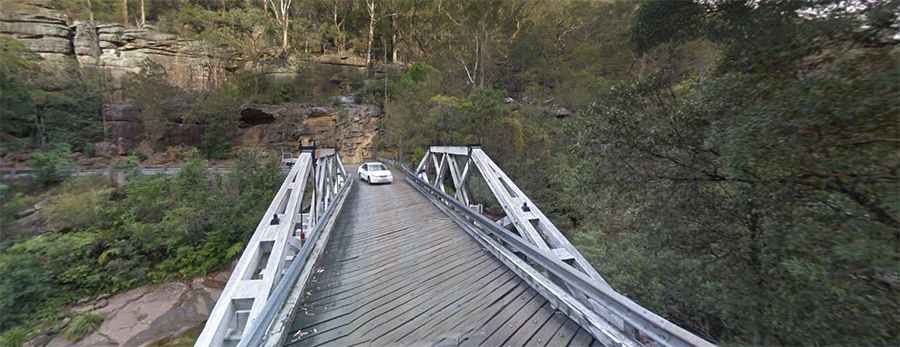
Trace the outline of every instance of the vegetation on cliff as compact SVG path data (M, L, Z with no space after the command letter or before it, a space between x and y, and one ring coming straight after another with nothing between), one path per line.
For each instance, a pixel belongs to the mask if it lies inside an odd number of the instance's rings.
M279 14L272 10L277 1L148 1L142 10L133 2L95 0L58 2L74 18L155 24L162 29L215 43L217 59L238 70L219 89L190 92L176 88L151 67L132 77L123 94L139 105L146 138L156 146L169 145L159 125L174 113L214 126L200 147L207 158L229 156L238 100L294 101L305 94L301 87L272 84L260 76L273 66L303 73L301 60L364 65L374 74L378 63L405 63L403 73L353 86L358 96L386 107L379 144L384 153L412 163L430 143L479 143L550 215L615 288L691 331L726 345L900 345L900 128L900 3L896 0L868 1L820 0L737 1L400 1L301 1ZM234 213L242 206L260 212L276 179L270 170L217 178L204 176L197 160L176 178L140 177L123 188L83 188L86 183L64 182L48 209L55 232L3 247L0 272L13 274L0 282L0 310L0 330L52 314L52 309L79 296L113 291L149 281L199 274L226 263L259 217L257 212ZM0 143L8 148L40 147L53 164L67 143L75 152L87 150L103 128L97 110L104 91L88 73L45 79L28 52L12 40L0 40ZM2 192L6 212L27 205L5 188ZM73 201L98 201L76 215L65 216ZM188 187L208 185L208 192Z

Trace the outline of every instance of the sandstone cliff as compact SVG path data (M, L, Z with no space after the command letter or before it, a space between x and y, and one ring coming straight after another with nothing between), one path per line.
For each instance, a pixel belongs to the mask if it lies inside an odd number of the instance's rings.
M16 5L0 7L0 34L16 38L44 59L43 63L71 65L84 70L97 70L107 75L115 88L121 86L129 73L138 73L148 68L162 69L172 84L189 89L200 89L212 87L225 79L225 74L234 67L226 66L212 55L212 48L200 41L183 39L171 34L156 31L151 25L141 28L126 28L119 24L100 24L92 22L70 22L66 15L52 7L53 0L22 0L11 2ZM382 113L381 107L354 103L351 98L341 96L335 104L322 106L293 103L273 105L247 105L241 111L241 127L238 138L233 139L237 146L259 145L275 149L289 149L304 141L340 149L347 162L355 162L372 156L377 119ZM123 148L127 151L137 150L143 138L140 110L116 95L110 95L113 101L103 106L101 115L108 132L107 142L94 144L105 154L113 154L115 148ZM272 78L296 78L315 94L349 93L346 89L348 75L364 75L364 72L329 69L306 69L303 76L275 74ZM170 115L164 136L170 145L198 146L206 124L182 121L179 115Z
M278 150L296 150L300 143L314 143L320 146L338 148L345 163L353 163L373 158L378 119L384 114L380 106L348 101L334 105L320 106L309 104L295 103L273 104L247 104L240 109L240 128L237 136L234 140L235 147L260 147ZM103 112L112 138L118 139L127 150L136 149L142 139L142 127L139 117L140 110L129 103L104 104ZM174 145L196 146L200 144L205 124L172 122L166 126L166 138ZM165 158L160 158L150 164L165 164Z
M253 104L244 106L241 112L242 129L238 145L248 146L261 145L269 147L296 149L299 143L314 143L320 146L338 148L345 163L356 163L373 157L378 118L383 115L382 109L377 105L360 104L350 101L334 106L318 106L307 104L290 104L269 105Z
M158 32L151 26L140 28L126 28L119 24L100 24L89 22L70 23L65 14L52 8L52 0L24 0L0 9L0 33L20 40L27 47L51 63L76 64L83 68L94 68L107 73L114 83L118 83L129 72L136 73L149 66L156 65L165 70L173 84L186 88L204 88L223 80L226 66L211 55L211 48L199 41L182 39L175 35Z

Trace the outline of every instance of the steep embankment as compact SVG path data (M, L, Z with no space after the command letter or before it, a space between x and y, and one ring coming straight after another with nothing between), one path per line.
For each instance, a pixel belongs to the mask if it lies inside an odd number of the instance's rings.
M119 90L128 80L129 74L140 73L149 68L161 69L172 85L187 89L210 89L227 78L228 71L236 69L211 54L212 48L200 41L180 38L175 35L157 31L151 26L140 28L126 28L119 24L102 24L90 22L70 22L66 15L54 9L50 0L27 0L0 10L0 35L13 36L42 58L41 64L75 67L87 71L98 71L108 78L112 91L98 116L106 129L105 141L92 144L97 156L106 157L136 151L150 158L157 164L165 164L166 156L140 145L146 136L139 108L123 98ZM235 146L260 145L275 149L295 148L301 140L338 148L349 162L359 161L371 155L376 134L376 120L383 113L379 106L355 103L352 97L339 97L335 103L318 105L290 103L267 105L247 105L241 111L240 131L232 141ZM164 135L169 145L200 146L207 125L200 121L186 121L181 114L166 114ZM321 93L321 89L335 89L334 85L347 85L347 75L362 74L350 66L339 72L314 68L303 70L305 75L315 75L318 69L322 81L304 82L315 93ZM22 167L28 156L17 153L0 154L0 167ZM280 73L277 78L292 78ZM97 160L102 167L105 160Z

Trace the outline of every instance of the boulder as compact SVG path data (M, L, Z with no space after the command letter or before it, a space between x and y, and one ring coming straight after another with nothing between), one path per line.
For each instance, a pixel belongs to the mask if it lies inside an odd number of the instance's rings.
M565 118L573 115L572 110L571 112L568 108L562 107L556 107L551 110L551 114L557 118Z
M105 120L110 121L116 121L135 122L139 121L139 117L141 110L136 106L130 103L107 103L102 106L102 113Z
M117 145L109 142L99 142L93 144L94 155L98 157L109 158L114 157L118 155Z
M170 123L166 128L164 137L166 144L171 145L199 146L202 141L202 135L205 128L205 125L193 123Z
M229 276L229 272L221 272L188 281L176 282L147 286L135 289L73 308L77 312L90 312L104 316L104 320L98 329L77 342L68 341L63 336L56 336L44 347L97 346L146 346L178 336L201 325L205 322ZM96 304L102 301L102 305Z
M309 109L308 117L318 117L331 115L333 112L329 109L325 107L313 107Z

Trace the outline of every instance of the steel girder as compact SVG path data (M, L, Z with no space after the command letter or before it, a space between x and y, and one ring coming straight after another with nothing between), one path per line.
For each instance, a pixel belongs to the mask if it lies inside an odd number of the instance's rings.
M540 210L478 146L431 146L414 171L407 171L411 183L456 221L483 245L559 309L586 329L605 346L643 346L648 341L653 345L673 347L710 347L714 345L649 311L615 291L559 231ZM506 214L501 220L494 221L485 217L469 197L465 184L472 171L472 165L478 170ZM466 160L463 172L456 176L453 168L458 158ZM448 169L451 173L453 193L448 193L444 174ZM517 233L512 232L508 227L514 228Z
M194 346L235 346L248 334L247 327L255 325L275 288L281 281L288 266L301 249L304 238L309 237L307 233L315 231L323 213L334 203L339 192L347 181L347 175L338 154L332 149L317 150L313 147L303 147L277 193L259 223L247 246L244 250ZM307 190L309 184L314 189Z
M563 261L608 287L607 283L602 277L543 213L540 209L490 158L479 146L431 146L416 169L417 176L447 194L446 173L450 172L453 195L457 200L473 208L466 184L473 170L472 165L476 168L505 212L501 224L512 225L519 234L540 250ZM465 163L460 170L457 159L464 159Z

